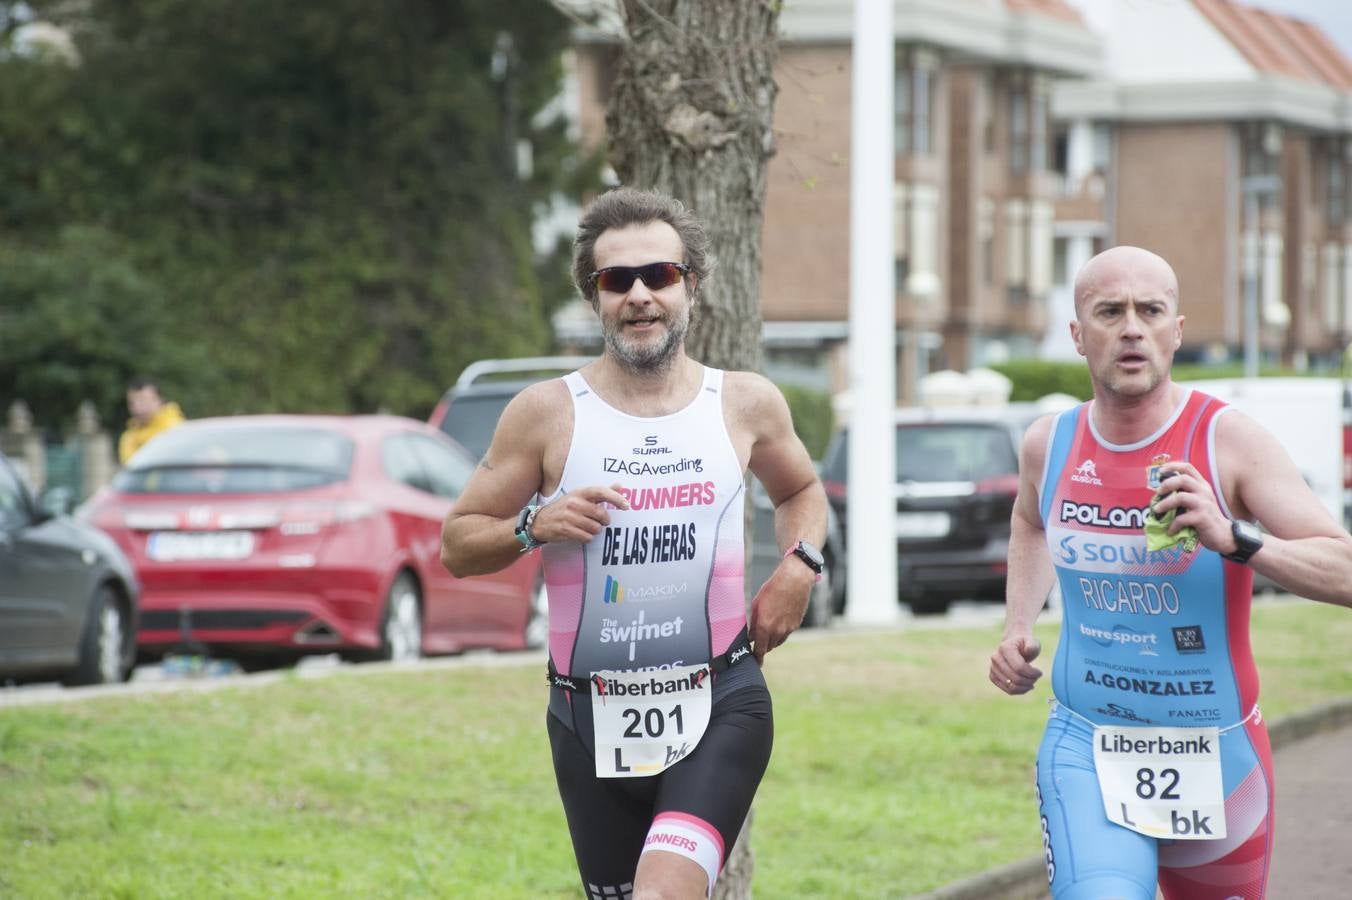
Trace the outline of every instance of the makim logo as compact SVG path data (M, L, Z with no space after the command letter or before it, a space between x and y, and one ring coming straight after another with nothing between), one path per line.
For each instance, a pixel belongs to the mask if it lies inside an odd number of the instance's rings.
M672 584L644 585L634 588L627 588L619 583L613 576L606 575L602 601L607 604L617 604L625 602L642 602L672 598L688 592L688 583Z
M631 663L635 660L637 644L645 642L664 639L680 635L683 622L682 618L678 616L671 620L649 623L645 621L646 611L640 611L637 620L627 625L621 625L614 619L603 618L600 639L601 644L622 643L628 642L629 646L628 658Z
M1082 504L1063 499L1060 511L1060 522L1076 522L1080 524L1119 529L1129 529L1138 530L1142 528L1147 507L1111 507L1105 512L1098 504Z
M616 473L637 476L665 475L688 472L703 473L702 458L683 458L676 462L664 463L657 463L646 461L634 461L611 457L603 457L603 468L606 473Z
M1078 483L1100 486L1104 484L1097 475L1095 461L1091 458L1086 458L1079 466L1075 468L1071 476L1071 480Z
M1157 635L1152 633L1139 633L1124 625L1115 625L1111 630L1092 627L1081 623L1079 629L1081 634L1103 647L1115 645L1122 646L1132 646L1140 649L1140 655L1157 656L1158 652L1154 648L1159 642Z

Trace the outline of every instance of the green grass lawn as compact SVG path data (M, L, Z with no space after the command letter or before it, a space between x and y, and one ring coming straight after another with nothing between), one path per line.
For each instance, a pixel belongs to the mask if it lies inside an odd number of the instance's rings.
M555 794L544 726L544 674L535 667L473 666L287 679L272 684L0 709L0 896L25 898L296 897L577 898L580 893L560 805ZM753 833L758 897L902 898L1041 851L1031 777L1049 690L1011 700L985 680L996 629L914 631L792 640L768 658L766 672L777 704L775 753L758 797ZM1257 606L1253 630L1267 719L1352 694L1352 613L1307 602ZM1054 645L1055 629L1047 628L1043 645Z

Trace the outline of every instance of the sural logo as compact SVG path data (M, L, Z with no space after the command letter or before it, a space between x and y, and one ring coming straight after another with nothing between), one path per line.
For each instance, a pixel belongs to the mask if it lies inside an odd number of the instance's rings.
M1071 476L1071 480L1078 483L1102 486L1103 482L1098 477L1096 471L1096 464L1092 458L1086 458L1079 466L1074 469Z

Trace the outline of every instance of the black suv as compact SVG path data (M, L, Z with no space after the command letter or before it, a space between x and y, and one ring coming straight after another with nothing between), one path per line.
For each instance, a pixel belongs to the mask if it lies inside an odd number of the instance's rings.
M431 414L429 422L457 441L479 460L486 453L501 413L516 394L530 385L577 369L591 361L591 356L557 356L514 359L492 359L476 361L465 368ZM825 576L813 592L804 622L808 626L824 626L843 609L845 598L844 546L839 523L832 512L829 517L827 539L822 549L826 561ZM773 508L762 487L753 479L754 520L749 540L753 550L745 583L750 598L781 560L774 531Z
M1034 404L1012 404L1000 407L900 408L896 415L896 526L899 596L916 614L943 613L954 599L1004 601L1010 520L1018 483L1018 448L1024 430L1041 412ZM847 524L846 495L849 430L843 430L835 436L827 451L822 479L843 528Z

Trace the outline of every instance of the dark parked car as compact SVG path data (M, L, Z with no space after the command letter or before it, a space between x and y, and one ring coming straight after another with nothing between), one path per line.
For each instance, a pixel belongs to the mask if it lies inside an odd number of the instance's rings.
M495 359L480 360L467 366L458 377L456 383L446 391L429 418L429 424L440 429L479 459L486 453L502 411L515 395L532 384L568 373L592 361L593 357L577 356L557 356L499 360Z
M134 665L139 588L130 562L107 535L68 516L45 511L37 503L9 461L0 454L0 683L59 679L69 685L124 682Z
M437 427L480 458L486 452L502 411L514 396L529 385L570 372L592 361L592 357L562 356L477 361L466 367L452 387L445 393L429 418L429 424ZM829 514L827 541L822 548L826 563L823 580L814 591L804 623L808 626L827 625L832 615L843 611L845 599L845 558L840 527L833 512ZM748 538L753 548L746 582L748 597L753 596L781 559L775 539L772 506L763 489L753 478L753 532Z
M907 408L896 411L896 530L899 594L915 613L942 613L956 599L1004 601L1010 519L1018 484L1018 448L1024 430L1041 413L1034 404L1012 404L999 407ZM837 434L827 451L823 474L827 493L844 529L846 523L848 428Z
M441 525L476 463L466 451L427 424L396 416L276 416L196 419L158 437L86 505L86 515L119 543L136 566L143 588L139 651L150 660L182 646L237 659L245 670L285 665L307 654L337 652L349 659L403 660L475 647L510 649L542 645L548 633L537 555L524 556L499 573L458 580L442 567L439 557Z

